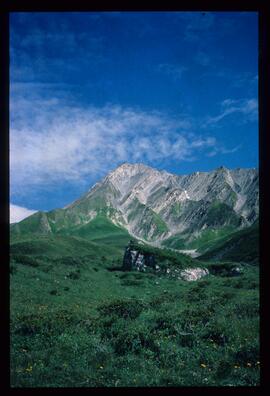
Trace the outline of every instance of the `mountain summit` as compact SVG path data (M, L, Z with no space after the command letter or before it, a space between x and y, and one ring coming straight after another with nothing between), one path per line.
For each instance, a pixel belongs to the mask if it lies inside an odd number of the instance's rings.
M224 167L220 167L210 172L197 172L187 175L177 175L155 169L143 164L135 164L123 163L91 188L86 194L63 209L54 210L47 213L39 212L11 227L15 233L26 232L59 233L84 235L91 234L96 225L102 223L106 229L114 227L123 230L133 236L157 244L163 243L169 246L171 241L177 240L184 244L197 238L201 238L210 231L218 233L222 231L231 232L251 225L258 219L258 171L254 169L238 169L230 170Z

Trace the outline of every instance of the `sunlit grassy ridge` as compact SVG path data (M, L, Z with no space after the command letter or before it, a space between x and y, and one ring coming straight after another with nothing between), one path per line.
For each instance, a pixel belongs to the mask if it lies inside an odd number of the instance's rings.
M259 255L259 231L258 224L254 224L254 225L243 230L238 231L231 234L226 235L210 245L206 251L201 257L201 259L209 260L230 260L238 262L246 262L253 263L257 264Z

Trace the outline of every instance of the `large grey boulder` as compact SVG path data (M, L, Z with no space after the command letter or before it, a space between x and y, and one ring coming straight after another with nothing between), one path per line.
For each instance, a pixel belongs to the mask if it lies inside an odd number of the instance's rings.
M203 268L186 268L186 269L181 271L180 274L180 279L188 281L195 281L209 274L209 272L207 269Z
M154 255L149 253L140 251L138 247L137 248L131 240L125 250L123 261L123 270L127 271L136 270L145 272L147 268L156 269L156 261Z

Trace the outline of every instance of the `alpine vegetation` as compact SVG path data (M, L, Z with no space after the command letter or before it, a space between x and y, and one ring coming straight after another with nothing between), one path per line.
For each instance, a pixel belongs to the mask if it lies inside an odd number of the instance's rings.
M260 363L258 337L259 304L258 299L258 173L256 169L242 169L230 170L222 167L210 172L180 176L157 170L142 164L124 163L95 185L83 196L64 208L45 212L38 212L11 226L11 373L12 385L17 387L56 386L88 387L105 386L221 386L258 385Z
M260 267L259 250L258 89L258 12L180 11L110 12L10 12L10 202L10 385L14 388L227 387L256 387L260 385L259 292Z

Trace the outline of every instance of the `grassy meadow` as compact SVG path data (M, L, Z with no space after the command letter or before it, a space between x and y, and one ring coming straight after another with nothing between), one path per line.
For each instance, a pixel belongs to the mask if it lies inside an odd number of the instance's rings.
M189 266L219 266L220 270L195 282L188 282L159 273L124 272L120 270L124 247L127 241L125 235L119 236L117 245L107 234L96 242L73 236L30 236L12 238L10 267L11 297L11 387L93 387L224 386L259 386L260 359L259 354L259 279L258 266L242 263L243 272L238 276L229 276L228 270L233 262L200 262L183 255L155 250L159 262L175 268Z

